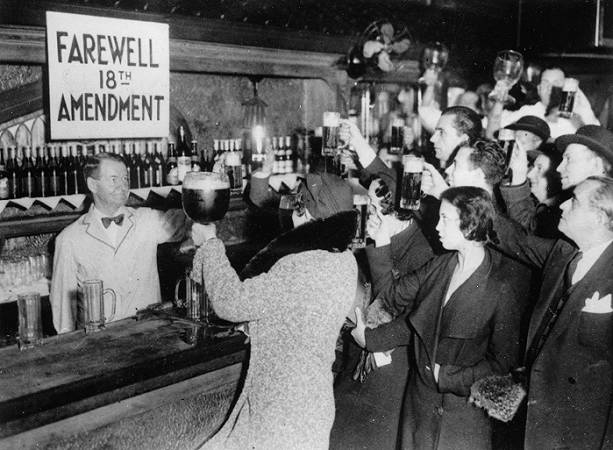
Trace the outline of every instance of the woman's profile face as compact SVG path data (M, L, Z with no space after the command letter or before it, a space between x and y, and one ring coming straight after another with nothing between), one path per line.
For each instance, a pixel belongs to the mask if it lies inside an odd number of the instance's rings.
M463 246L467 241L460 227L460 213L458 209L446 200L443 200L440 207L439 214L439 220L436 229L438 232L441 243L446 250L457 250Z

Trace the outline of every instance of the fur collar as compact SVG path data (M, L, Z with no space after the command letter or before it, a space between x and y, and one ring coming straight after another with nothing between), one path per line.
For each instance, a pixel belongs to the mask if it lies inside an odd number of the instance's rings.
M312 250L343 251L348 247L356 233L357 225L357 211L341 211L327 218L308 222L277 237L255 255L247 264L240 274L242 279L251 278L267 271L281 258L288 255Z

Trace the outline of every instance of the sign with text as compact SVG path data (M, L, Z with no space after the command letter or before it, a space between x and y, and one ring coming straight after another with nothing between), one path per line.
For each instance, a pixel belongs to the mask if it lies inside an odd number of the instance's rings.
M138 138L167 136L169 128L169 40L168 25L164 24L63 13L47 12L47 39L49 78L49 120L52 139L86 139L131 137Z

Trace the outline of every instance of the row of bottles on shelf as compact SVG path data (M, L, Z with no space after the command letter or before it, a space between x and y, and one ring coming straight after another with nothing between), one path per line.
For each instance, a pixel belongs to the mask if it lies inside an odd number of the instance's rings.
M265 138L260 152L251 151L251 143L247 141L245 153L242 148L243 139L213 139L213 149L200 151L196 139L188 143L184 129L179 127L176 143L169 139L164 153L164 141L109 141L86 145L75 143L49 144L36 147L11 147L0 149L0 200L15 199L23 197L40 197L82 194L87 192L84 168L87 157L103 152L114 153L123 159L127 167L131 189L180 185L188 171L225 171L229 178L232 190L239 191L243 189L252 170L262 166L267 155L274 155L271 169L274 174L292 173L296 170L297 161L290 136Z
M28 197L42 197L77 194L87 192L86 184L83 173L86 157L105 151L117 154L123 158L128 169L131 188L164 186L164 159L158 142L147 142L141 147L141 141L128 144L118 145L114 144L89 146L77 145L47 145L40 147L9 147L0 152L0 200Z

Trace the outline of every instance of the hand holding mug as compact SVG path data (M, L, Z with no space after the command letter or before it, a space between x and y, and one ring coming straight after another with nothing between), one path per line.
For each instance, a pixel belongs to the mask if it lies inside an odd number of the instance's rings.
M438 199L441 196L442 192L449 188L443 177L437 169L432 165L424 161L424 169L422 175L422 181L421 188L424 193L432 196Z
M371 162L376 156L376 152L372 149L366 140L362 135L357 125L350 121L345 119L340 119L340 123L339 138L345 145L353 148L357 154L363 166L365 161Z

